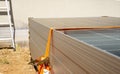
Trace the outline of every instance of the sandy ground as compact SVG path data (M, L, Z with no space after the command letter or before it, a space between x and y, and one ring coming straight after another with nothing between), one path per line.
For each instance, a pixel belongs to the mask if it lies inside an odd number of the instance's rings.
M27 47L21 48L22 47L17 47L17 50L15 52L11 49L1 49L0 52L0 74L36 74L35 70L34 70L33 66L29 65L28 63L30 60L30 53L28 48Z

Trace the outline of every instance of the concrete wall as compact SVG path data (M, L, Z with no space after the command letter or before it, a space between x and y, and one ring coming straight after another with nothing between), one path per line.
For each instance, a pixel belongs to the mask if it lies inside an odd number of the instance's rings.
M56 18L61 17L86 17L103 16L109 16L120 17L120 1L118 0L12 0L13 6L14 15L15 19L16 26L23 26L27 25L28 17L34 17L45 18L58 17Z

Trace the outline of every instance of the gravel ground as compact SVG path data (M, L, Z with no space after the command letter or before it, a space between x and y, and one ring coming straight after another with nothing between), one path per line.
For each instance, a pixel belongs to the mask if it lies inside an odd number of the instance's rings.
M29 65L28 63L30 60L30 55L29 48L25 47L24 48L18 47L17 46L17 50L15 52L11 49L1 49L0 52L0 74L36 74L35 70L34 70L33 66Z

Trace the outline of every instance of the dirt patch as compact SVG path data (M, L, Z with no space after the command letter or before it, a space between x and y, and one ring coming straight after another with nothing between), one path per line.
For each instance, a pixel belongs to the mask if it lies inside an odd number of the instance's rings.
M29 65L28 63L30 60L30 55L29 48L25 47L23 48L19 47L18 46L16 51L14 51L11 49L1 49L0 52L0 74L36 74L35 70L34 70L33 66Z

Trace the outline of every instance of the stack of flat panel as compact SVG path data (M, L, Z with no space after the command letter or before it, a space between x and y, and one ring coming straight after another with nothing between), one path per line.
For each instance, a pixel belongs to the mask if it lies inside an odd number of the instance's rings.
M99 48L103 50L107 51L120 57L120 29L100 29L96 30L80 30L74 31L76 30L72 31L68 31L65 33L80 40L81 41L83 41L89 44Z
M112 45L116 45L115 47L117 47L117 44L120 41L115 39L119 39L119 32L116 32L116 35L113 33L114 31L118 31L120 30L112 29L106 29L110 31L111 32L105 30L103 33L104 29L98 30L93 30L95 31L89 30L75 31L65 31L66 34L63 33L65 32L58 31L55 29L62 28L91 28L107 26L120 26L120 21L119 23L120 18L105 17L101 17L97 18L61 18L43 19L31 18L29 19L30 37L30 50L32 58L33 59L35 59L43 55L45 51L46 44L49 30L52 26L54 28L52 40L51 44L50 55L50 61L55 74L119 74L120 72L120 58L111 54L105 51L110 50L119 50L119 45L116 49L109 47L105 46L107 45L111 45L108 43L112 42ZM109 42L101 42L105 40ZM97 41L97 37L98 39L102 39ZM113 32L112 33L111 31L112 30L113 30ZM114 55L118 55L118 56L120 55L116 54ZM112 34L113 34L115 35L113 36ZM111 53L115 54L112 52L111 52Z
M56 28L60 28L58 29L63 28L92 28L97 27L112 26L120 26L120 18L115 17L117 18L113 17L96 17L98 18L94 17L90 17L86 18L61 18L63 19L59 18L54 18L44 19L46 18L40 19L38 18L37 20L37 18L34 20L41 24L44 24L44 26Z

